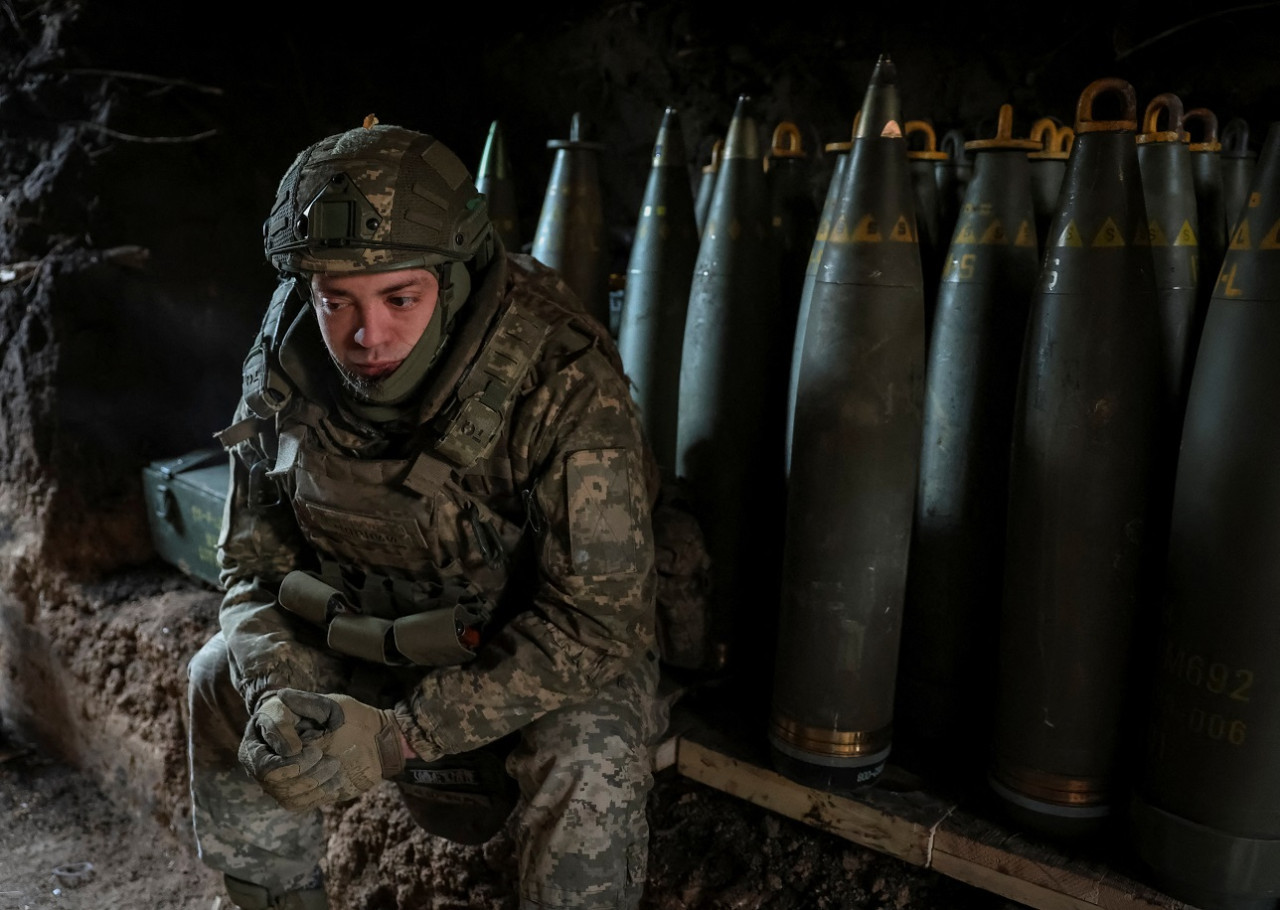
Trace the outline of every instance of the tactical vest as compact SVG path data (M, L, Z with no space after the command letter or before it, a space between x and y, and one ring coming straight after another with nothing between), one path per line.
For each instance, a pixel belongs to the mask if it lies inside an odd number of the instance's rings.
M290 378L304 372L283 336L306 305L286 281L274 295L258 339L245 361L243 397L251 415L217 435L228 449L257 436L264 441L262 457L250 470L250 501L267 502L273 489L290 503L300 531L319 558L319 571L294 570L280 585L280 605L326 630L328 645L336 651L381 664L440 666L469 661L503 595L511 596L513 562L526 532L536 521L529 487L520 488L505 455L505 424L524 381L551 337L568 332L584 348L601 340L590 335L593 324L555 302L530 294L501 302L493 326L441 414L429 423L428 442L406 459L374 459L345 455L326 440L331 429L325 409L304 395Z

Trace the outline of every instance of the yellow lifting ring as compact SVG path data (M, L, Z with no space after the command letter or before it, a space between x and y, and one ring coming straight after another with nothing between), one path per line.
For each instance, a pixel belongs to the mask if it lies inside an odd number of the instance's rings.
M929 122L922 120L908 120L904 126L904 137L909 137L914 133L924 134L925 140L925 148L921 150L913 150L908 147L907 158L914 160L945 160L949 157L946 152L938 150L935 130Z
M1070 127L1060 123L1054 117L1043 117L1032 126L1030 137L1041 150L1029 153L1027 158L1037 160L1067 160L1074 140L1074 130Z
M1017 139L1012 136L1013 112L1012 106L1006 103L1000 106L998 114L996 137L989 139L979 139L966 142L964 146L966 150L1003 149L1016 149L1030 152L1040 148L1042 144L1032 139Z
M771 157L779 158L788 157L808 157L804 150L801 132L795 123L784 120L779 123L774 130L772 137Z

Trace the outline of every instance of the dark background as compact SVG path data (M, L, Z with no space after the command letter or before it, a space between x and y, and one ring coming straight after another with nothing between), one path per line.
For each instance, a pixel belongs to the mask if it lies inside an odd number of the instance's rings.
M154 458L207 442L227 422L238 388L239 368L274 280L261 252L261 228L280 176L298 151L325 135L358 126L366 115L434 134L476 169L491 122L501 122L513 169L523 238L532 239L554 154L546 142L567 137L572 116L578 112L606 148L599 160L614 272L624 270L658 124L667 105L679 110L688 149L691 187L743 94L750 96L765 138L782 118L798 124L812 157L815 200L821 202L828 168L821 145L847 138L876 58L887 53L896 64L905 119L929 119L938 135L960 128L968 139L992 136L1000 104L1014 105L1016 136L1046 114L1073 124L1078 95L1094 78L1119 77L1134 84L1140 112L1156 93L1175 92L1186 108L1209 107L1220 122L1245 117L1259 148L1280 97L1280 2L1255 3L1215 10L1205 3L1083 5L1054 3L789 3L749 11L745 4L646 2L523 4L508 12L483 4L222 4L199 6L154 0L120 3L85 0L64 37L63 77L106 86L111 102L94 113L92 185L87 189L84 240L96 248L135 243L150 250L143 304L126 294L133 317L112 322L118 355L132 358L119 390L146 374L172 387L172 413L159 433L153 416L124 425ZM39 40L42 3L0 3L0 24L22 43ZM49 121L86 115L46 105L32 115Z

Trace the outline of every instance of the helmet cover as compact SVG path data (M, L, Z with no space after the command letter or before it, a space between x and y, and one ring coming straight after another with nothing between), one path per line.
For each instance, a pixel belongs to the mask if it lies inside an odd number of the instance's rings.
M467 168L453 152L429 135L396 126L378 124L354 129L323 139L301 152L282 178L271 213L264 224L264 245L267 258L283 273L341 273L391 270L414 267L432 268L448 262L474 262L478 269L486 264L492 249L492 230L485 196L478 192Z

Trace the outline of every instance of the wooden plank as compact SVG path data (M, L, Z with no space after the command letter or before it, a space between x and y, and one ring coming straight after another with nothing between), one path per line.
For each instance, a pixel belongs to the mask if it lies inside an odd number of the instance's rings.
M670 737L663 740L651 749L651 757L652 771L655 773L675 765L679 739L675 737Z
M773 771L757 743L738 738L684 715L675 741L675 768L683 776L871 849L891 855L1040 910L1195 910L1119 872L1104 861L1069 855L1054 845L1038 841L916 787L917 780L890 765L881 784L847 797L804 786Z
M774 771L766 734L762 728L735 724L722 718L710 723L703 715L685 710L677 710L672 717L672 730L683 743L694 743L723 757L734 759L742 765L768 771L770 781L775 781L777 786L796 789L814 798L833 796L826 791L807 787ZM925 790L920 779L890 764L876 786L859 791L857 799L850 801L868 809L928 828L933 826L953 811L955 802L944 800Z
M1096 910L1097 905L1026 880L1017 874L982 865L965 858L953 856L935 849L932 855L931 867L939 873L1040 910Z
M939 871L974 884L973 878L987 878L996 883L996 874L1006 876L1059 897L1067 903L1032 904L1048 908L1067 907L1102 908L1106 910L1183 910L1189 906L1121 873L1105 863L1067 854L1055 847L962 812L958 812L938 827L933 844L933 867Z
M927 865L930 826L909 821L860 802L800 785L774 772L719 753L687 737L682 737L677 748L676 767L682 775L780 814L919 866Z

